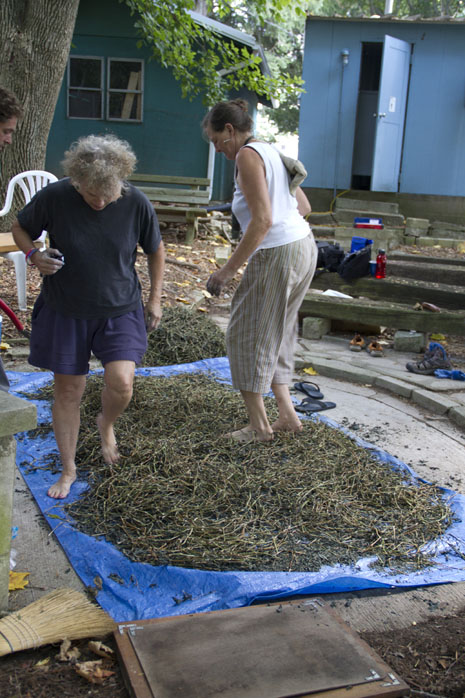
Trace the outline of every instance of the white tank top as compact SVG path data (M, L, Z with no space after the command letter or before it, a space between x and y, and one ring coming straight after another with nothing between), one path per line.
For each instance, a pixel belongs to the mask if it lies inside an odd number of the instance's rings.
M264 162L267 182L272 208L272 224L267 234L257 250L284 245L306 237L312 232L309 225L298 211L296 198L290 194L289 187L290 178L278 152L272 145L261 142L254 142L245 146L252 148L258 152ZM231 208L239 223L242 231L245 232L251 220L251 215L245 198L236 179L236 185Z

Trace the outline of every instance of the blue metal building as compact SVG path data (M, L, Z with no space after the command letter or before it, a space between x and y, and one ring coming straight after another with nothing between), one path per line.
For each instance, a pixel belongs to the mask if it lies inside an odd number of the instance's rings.
M329 18L310 16L307 18L303 74L306 92L301 99L299 138L299 158L305 163L309 174L303 186L313 191L326 190L334 194L338 191L350 190L448 197L465 197L465 21L446 19L421 19L401 20L390 17L372 18Z

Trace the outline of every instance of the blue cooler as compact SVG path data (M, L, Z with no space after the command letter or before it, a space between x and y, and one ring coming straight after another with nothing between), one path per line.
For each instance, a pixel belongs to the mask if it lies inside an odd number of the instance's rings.
M350 253L351 251L351 253L359 250L365 248L363 247L371 245L373 244L373 240L367 238L355 236L352 237Z

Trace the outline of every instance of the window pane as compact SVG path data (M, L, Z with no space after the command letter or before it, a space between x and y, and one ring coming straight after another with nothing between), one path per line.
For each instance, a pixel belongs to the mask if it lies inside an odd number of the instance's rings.
M69 117L102 119L101 91L70 89L68 99L68 113Z
M142 65L140 61L130 61L110 60L110 76L109 85L110 89L129 90L141 90L141 77Z
M101 59L83 58L70 57L70 87L84 87L101 89Z
M112 92L109 97L109 111L108 118L111 119L136 120L141 121L141 94Z

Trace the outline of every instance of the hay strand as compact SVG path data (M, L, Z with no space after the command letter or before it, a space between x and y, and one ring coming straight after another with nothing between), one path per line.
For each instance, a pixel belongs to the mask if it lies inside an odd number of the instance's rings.
M90 601L80 592L67 588L57 589L20 610L0 619L0 656L27 649L36 648L46 644L60 642L65 639L73 640L91 637L102 637L112 632L117 625L108 614Z

